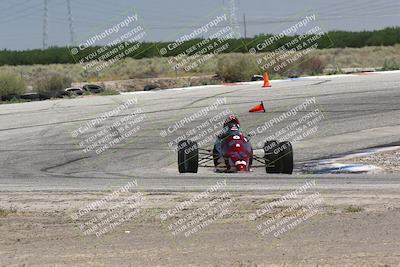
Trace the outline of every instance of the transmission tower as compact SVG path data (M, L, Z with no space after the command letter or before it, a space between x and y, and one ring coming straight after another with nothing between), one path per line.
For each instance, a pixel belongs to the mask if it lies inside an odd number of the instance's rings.
M228 9L230 14L229 15L229 21L234 33L235 33L235 38L240 38L240 26L238 20L237 13L237 9L236 0L230 0L229 3L229 7Z
M73 20L71 6L70 0L66 0L67 4L68 14L69 25L70 31L70 45L74 45L74 35Z
M48 30L48 0L44 0L44 13L43 30L43 49L47 49Z

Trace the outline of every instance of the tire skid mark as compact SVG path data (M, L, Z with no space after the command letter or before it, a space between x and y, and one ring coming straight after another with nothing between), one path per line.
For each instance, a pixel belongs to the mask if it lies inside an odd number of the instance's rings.
M331 80L323 80L325 81L321 81L316 83L311 84L311 86L314 86L327 83L333 81Z
M199 102L209 99L217 97L223 95L231 93L233 93L239 90L240 89L237 89L229 91L216 94L211 96L203 97L194 101L191 102L184 106L185 107L189 107Z
M86 159L87 159L91 158L88 156L84 156L86 157L81 157L74 159L68 161L63 163L59 164L44 168L40 169L40 171L44 172L48 172L49 170L65 166L66 165L79 161Z
M8 128L0 129L0 132L4 131L30 128L46 126L57 125L67 124L72 123L90 121L96 118L87 118L85 119L81 119L68 121L51 123L32 125L17 127ZM194 103L190 103L183 107L177 108L160 110L145 112L142 114L155 114L161 112L177 111L188 110L194 108L202 108L208 106L188 107ZM338 95L355 94L364 94L370 92L376 93L376 90L369 90L371 91L351 92L340 92L336 93L322 94L318 95L319 99L321 97ZM293 99L303 99L308 96L292 96L294 97L278 98L262 100L266 102L271 101L275 102L280 100ZM241 102L235 102L229 103L232 105L237 104L241 104L254 103L254 101L245 101ZM216 95L216 96L226 94L239 90L241 89L237 89L230 92L224 92ZM394 88L389 88L385 91L389 90L393 90L398 91L398 87ZM128 114L117 115L110 118L118 117L122 117ZM216 97L214 96L210 97L207 97L202 100L209 98Z

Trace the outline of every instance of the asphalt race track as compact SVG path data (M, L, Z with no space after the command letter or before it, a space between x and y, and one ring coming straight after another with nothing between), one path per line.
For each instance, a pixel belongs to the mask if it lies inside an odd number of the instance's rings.
M371 188L399 188L399 175L314 175L301 173L303 163L313 159L328 158L335 155L350 153L361 149L400 142L400 72L386 72L355 75L318 77L272 82L272 88L263 89L260 82L134 93L115 96L88 97L65 100L58 100L4 105L0 106L0 191L37 190L101 190L121 185L134 178L139 182L139 190L200 190L218 179L228 179L229 189L240 190L288 189L300 184L305 179L316 178L318 186L342 189ZM295 162L295 175L287 176L266 174L264 169L260 168L249 174L218 174L209 169L201 169L198 174L179 175L177 171L177 156L168 144L180 136L227 109L236 114L241 121L243 130L248 133L255 130L257 134L252 140L253 145L259 147L268 136L291 124L306 114L316 109L321 111L323 118L315 124L317 130L294 144ZM139 107L144 119L135 126L140 126L135 133L98 155L94 151L84 152L79 143L129 114L136 112ZM138 102L77 137L73 137L73 132L98 116L114 109L134 97ZM227 102L197 120L184 124L180 129L168 132L169 127L216 102L217 97ZM308 105L306 110L299 110L295 116L288 116L277 125L262 132L260 126L314 97L315 103ZM248 113L249 109L263 100L267 113ZM212 141L202 147L210 148ZM163 130L167 133L165 137L161 137Z

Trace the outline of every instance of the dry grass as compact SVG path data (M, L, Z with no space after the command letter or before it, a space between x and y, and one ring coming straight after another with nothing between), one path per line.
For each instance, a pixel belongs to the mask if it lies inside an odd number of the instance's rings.
M0 218L8 216L10 214L16 213L17 212L15 208L3 209L5 208L0 208Z
M26 88L26 86L23 80L14 73L6 71L2 72L0 72L0 97L5 96L11 94L20 94L25 92Z
M71 86L72 81L70 77L66 76L62 73L58 72L54 72L52 73L48 73L45 75L40 76L34 83L33 87L36 92L40 92L50 96L53 97L57 96L62 90Z
M349 48L340 48L320 50L316 51L316 55L329 63L327 67L337 68L335 67L344 68L383 68L386 62L390 61L394 61L400 64L400 45L394 45L396 46L380 47Z
M222 77L226 82L249 81L253 75L259 73L259 70L255 59L253 56L245 54L235 54L233 57L230 53L226 55L223 55L219 57L217 65L217 69L215 71L219 77Z
M351 205L351 206L346 207L344 210L344 212L349 213L355 213L360 212L364 209L362 207L354 206Z
M58 64L48 65L16 66L4 66L0 67L0 72L13 72L23 77L27 84L31 85L36 82L37 77L41 77L49 73L57 72L69 77L75 82L87 82L135 79L140 78L144 78L211 75L223 72L221 60L234 64L244 57L248 60L255 60L254 56L247 54L233 54L219 55L208 60L199 67L194 69L190 73L182 72L176 73L168 62L168 58L150 58L137 60L129 58L125 59L98 73L86 71L78 64L68 64L62 65ZM400 44L394 46L382 47L348 48L338 48L313 51L312 56L315 60L310 63L299 62L299 68L302 69L301 74L306 74L310 75L318 73L321 68L339 70L346 68L378 68L393 69L400 68ZM239 69L246 74L238 79L248 78L250 72L255 72L254 64L245 64L251 68L245 69L241 65ZM228 72L229 80L233 80Z

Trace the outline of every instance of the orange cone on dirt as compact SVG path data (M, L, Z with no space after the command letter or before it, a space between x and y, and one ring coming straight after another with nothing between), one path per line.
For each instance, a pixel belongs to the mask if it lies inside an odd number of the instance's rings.
M261 104L259 104L250 109L249 112L253 113L258 112L265 112L265 109L262 101L261 100Z
M264 83L263 87L265 88L267 87L271 87L270 80L269 82L269 77L267 72L264 72Z

